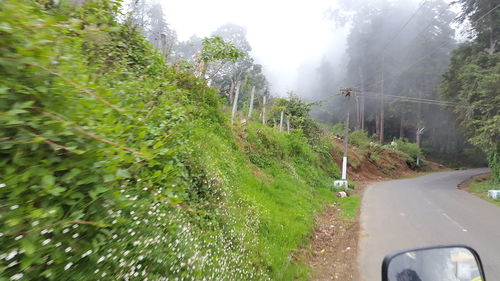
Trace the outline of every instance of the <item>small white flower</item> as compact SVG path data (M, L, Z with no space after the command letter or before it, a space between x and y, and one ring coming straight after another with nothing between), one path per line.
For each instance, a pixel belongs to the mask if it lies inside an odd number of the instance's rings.
M37 226L39 223L38 219L37 221L34 221L32 222L32 226Z
M53 209L49 211L49 214L53 214L57 211Z
M72 250L72 248L71 247L67 247L65 250L66 253Z
M83 258L91 254L92 252L92 250L90 250L86 251L84 254L83 253L81 257Z
M6 186L6 184L5 183L1 183L0 186L0 188L2 188Z
M57 247L61 246L63 244L60 242L58 242L54 245Z
M73 264L74 263L70 262L64 266L64 270L68 270Z
M75 224L72 226L75 230L79 225L78 224Z
M63 229L62 233L64 234L68 232L69 230L70 229L66 228L64 229Z
M10 280L18 280L22 278L23 277L23 273L18 273L16 274L12 276L11 276Z
M72 238L76 238L80 235L77 233L76 233L72 235Z
M0 232L0 237L4 236L4 234Z
M10 207L11 210L15 210L15 209L19 208L19 205L14 205Z
M16 261L11 262L9 265L7 265L8 268L13 266L19 263Z
M51 239L45 239L42 243L43 247L44 246L51 242Z
M54 261L52 260L50 260L45 264L49 265L53 264Z
M106 257L102 256L98 259L97 263L98 263L102 262L105 258Z
M128 250L124 252L124 255L127 256L128 255L130 251L128 251Z
M20 235L16 237L15 236L15 240L19 240L24 236Z

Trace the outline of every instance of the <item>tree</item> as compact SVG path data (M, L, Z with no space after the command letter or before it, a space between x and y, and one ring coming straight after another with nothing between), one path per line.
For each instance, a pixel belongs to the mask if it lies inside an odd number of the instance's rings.
M228 61L233 63L246 54L240 50L233 44L225 41L222 37L218 36L213 36L215 37L205 38L202 41L202 48L197 58L199 65L197 70L202 74L205 74L209 63L216 62L224 62Z
M173 48L177 40L175 31L171 29L165 19L162 6L159 2L151 2L147 0L134 0L129 3L127 20L140 30L141 32L155 48L157 48L166 60L170 60L171 55L173 51Z
M148 40L163 54L164 58L168 61L171 54L173 50L173 47L176 41L176 35L175 31L171 29L165 20L165 18L161 4L157 3L153 3L150 7L148 11L148 15L150 20L148 28L146 32Z
M494 183L500 183L500 156L500 104L500 54L497 47L497 40L499 32L500 12L494 8L498 6L498 1L476 0L462 0L463 10L458 20L470 19L473 29L470 33L474 35L471 41L463 44L453 52L450 65L441 82L441 95L448 100L462 104L465 107L457 107L456 112L460 123L465 129L470 142L480 148L489 155L489 164L492 169Z
M500 11L497 9L500 4L498 0L457 0L461 3L462 11L458 18L459 22L463 22L469 20L473 28L469 30L469 34L473 39L475 36L475 42L481 45L488 54L492 54L498 51L498 39L500 36Z

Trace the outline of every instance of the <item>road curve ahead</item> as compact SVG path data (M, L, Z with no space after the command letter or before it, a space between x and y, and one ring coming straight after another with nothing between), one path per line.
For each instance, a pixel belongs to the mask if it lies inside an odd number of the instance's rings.
M375 183L367 187L363 199L361 213L360 252L359 261L360 273L364 281L381 281L381 264L385 255L393 251L411 248L448 244L466 244L477 250L482 260L487 280L492 281L500 281L500 207L456 188L459 183L473 175L487 172L487 168L468 170L435 173L415 178Z

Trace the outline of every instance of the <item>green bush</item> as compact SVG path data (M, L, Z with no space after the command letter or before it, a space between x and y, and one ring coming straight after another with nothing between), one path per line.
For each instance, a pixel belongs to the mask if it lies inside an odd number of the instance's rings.
M394 148L399 151L403 153L406 157L406 161L410 168L414 169L417 168L417 157L419 157L421 153L420 149L416 144L408 142L405 140L399 139L395 141L396 144Z
M371 140L368 136L367 131L357 130L352 132L349 135L349 144L358 148L363 151L367 149L370 145Z
M337 123L332 127L331 131L334 135L339 136L344 136L345 134L345 123Z
M500 184L500 144L497 144L496 150L490 153L488 157L488 165L491 170L492 177L491 178L491 182L495 184Z

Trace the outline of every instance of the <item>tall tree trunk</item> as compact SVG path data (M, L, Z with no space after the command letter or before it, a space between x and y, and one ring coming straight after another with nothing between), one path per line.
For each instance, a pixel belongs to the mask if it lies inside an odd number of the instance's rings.
M405 114L403 107L401 107L400 116L400 123L399 138L402 139L404 138L404 112Z
M361 97L361 129L364 130L365 130L365 99L364 95L362 96Z
M282 132L283 126L284 115L284 111L281 111L280 117L279 130L281 132Z
M234 99L233 103L232 114L231 121L231 125L233 125L235 116L237 111L238 99L239 94L240 90L240 82L238 82L236 86L236 90Z
M251 93L251 97L249 107L248 118L251 118L252 116L253 107L254 103L255 90L255 86L253 86L252 89Z
M361 124L360 109L359 97L356 94L355 98L356 102L356 130L359 130L361 128Z
M265 126L266 122L266 96L263 96L263 100L262 113L262 124L264 124Z
M364 130L365 128L365 105L364 88L364 78L362 69L359 66L358 70L361 83L361 89L360 94L361 98L360 103L360 126L361 130Z
M235 82L233 78L231 78L231 84L229 92L229 102L230 104L233 100L233 94L235 86Z

